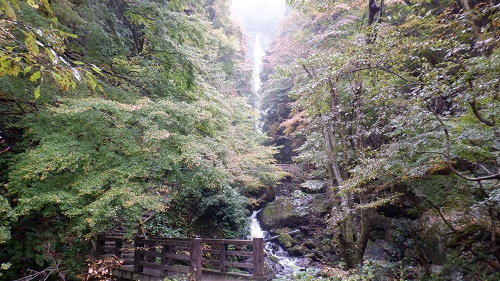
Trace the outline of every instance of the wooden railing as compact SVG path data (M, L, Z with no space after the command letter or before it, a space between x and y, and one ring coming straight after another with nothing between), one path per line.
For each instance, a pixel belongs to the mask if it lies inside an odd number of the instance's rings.
M107 236L99 235L97 236L96 247L96 256L112 255L120 257L122 255L124 240L122 237L118 236Z
M261 237L250 240L210 239L195 238L191 239L155 237L147 239L139 237L134 240L134 246L132 250L134 254L133 263L133 274L140 274L159 277L159 280L167 276L178 274L187 274L189 281L199 281L203 272L215 275L225 275L260 280L264 280L264 241ZM121 248L125 242L116 237L98 236L96 254L114 254L118 256L127 251Z
M303 168L301 165L289 164L275 164L275 166L279 169L292 175L301 175L303 172Z
M218 239L203 239L202 260L202 264L213 266L219 271L224 274L230 271L228 269L247 270L252 273L253 277L264 277L264 242L263 238L255 238L252 240L240 240Z

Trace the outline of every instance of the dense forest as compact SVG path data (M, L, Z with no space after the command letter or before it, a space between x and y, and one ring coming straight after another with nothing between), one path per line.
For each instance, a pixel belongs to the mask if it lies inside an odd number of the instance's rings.
M181 237L244 238L249 234L249 211L267 205L261 216L295 212L273 195L284 175L273 163L293 163L308 172L294 181L295 189L309 179L324 183L323 194L308 195L296 189L294 197L322 199L321 210L305 219L283 222L283 227L298 227L302 232L296 239L281 233L278 240L293 254L307 256L318 271L303 273L292 278L303 280L500 280L500 128L498 123L500 78L500 1L485 0L287 0L288 12L264 59L261 118L266 138L255 130L256 110L247 102L256 98L252 88L252 71L246 58L246 34L230 17L230 0L0 0L0 280L91 280L84 269L92 260L94 236L101 233L118 232L127 237L142 234ZM279 226L268 223L270 232Z
M291 9L282 25L280 34L265 59L266 67L261 76L266 80L263 86L264 124L273 144L281 146L276 158L281 162L297 162L316 169L316 177L326 179L326 195L332 208L322 219L320 230L329 241L344 268L357 268L363 273L351 280L406 280L421 279L454 280L498 280L500 276L500 153L500 128L498 123L500 74L500 3L496 1L453 0L357 1L290 1ZM380 249L392 263L383 265L373 264L366 260L366 248L375 241L382 243Z
M244 237L248 232L248 197L276 181L279 175L273 171L273 148L260 145L262 137L254 131L255 112L247 105L245 97L251 94L251 73L243 56L243 33L229 18L229 1L145 1L107 0L97 1L63 0L22 1L1 1L0 97L1 123L0 259L2 263L1 280L12 280L42 272L52 274L52 278L75 279L85 265L94 234L118 230L133 236L143 219L154 213L141 230L150 233L173 236Z

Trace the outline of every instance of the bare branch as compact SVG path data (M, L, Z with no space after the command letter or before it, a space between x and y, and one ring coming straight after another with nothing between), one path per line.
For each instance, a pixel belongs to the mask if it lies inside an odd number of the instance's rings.
M314 76L307 67L308 66L306 66L303 64L301 65L302 67L305 71L310 79L314 79Z
M479 111L479 110L476 99L468 103L471 107L477 119L483 123L489 126L495 126L495 121L493 117L491 121L483 117Z

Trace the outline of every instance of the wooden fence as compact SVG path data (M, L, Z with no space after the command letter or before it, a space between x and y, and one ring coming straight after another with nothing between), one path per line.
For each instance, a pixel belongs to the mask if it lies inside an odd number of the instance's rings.
M125 242L118 237L98 236L96 252L99 255L111 254L119 256L128 251L133 251L133 266L122 266L122 270L133 270L132 274L149 277L142 279L154 280L150 277L158 277L158 281L166 277L181 274L187 274L189 281L196 281L201 280L202 273L217 275L224 275L256 280L265 280L264 271L264 240L258 237L252 240L208 239L197 238L191 239L155 237L147 239L139 237L134 240L134 247L128 250L124 248ZM121 272L119 277L126 278Z
M298 165L290 164L275 164L275 165L278 169L288 173L292 175L300 175L303 173L303 169L302 166Z

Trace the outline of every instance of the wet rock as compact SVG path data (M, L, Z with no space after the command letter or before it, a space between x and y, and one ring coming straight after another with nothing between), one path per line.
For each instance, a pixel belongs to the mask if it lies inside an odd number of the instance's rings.
M279 258L276 256L273 255L268 258L272 261L272 262L276 264L279 263Z
M311 250L312 249L316 248L316 246L313 240L309 239L305 241L304 240L303 246L304 246L309 249Z
M315 260L320 261L324 258L324 254L320 251L315 249L313 250L312 251L313 255L314 253L314 258Z
M307 194L297 190L293 194L293 196L279 197L274 201L267 205L259 215L262 226L267 229L290 227L294 227L305 223L309 217L320 216L328 211L330 207L328 200L324 194Z
M309 259L314 260L318 261L320 259L317 259L316 254L312 252L310 252L304 255L305 258L311 258Z
M288 249L293 247L293 246L298 243L288 234L286 233L282 233L278 236L278 240L280 244L288 250Z
M312 260L309 258L305 258L301 259L295 264L300 267L307 268L311 266L312 264Z
M295 256L303 256L310 252L309 251L306 247L300 245L296 245L289 249L289 251L290 253Z
M264 267L265 275L272 279L276 276L277 272L281 271L282 270L282 266L276 261L272 260L272 256L271 258L265 258L264 263Z
M326 190L326 182L318 180L308 180L300 185L301 188L303 192L312 194L317 193L324 193Z

